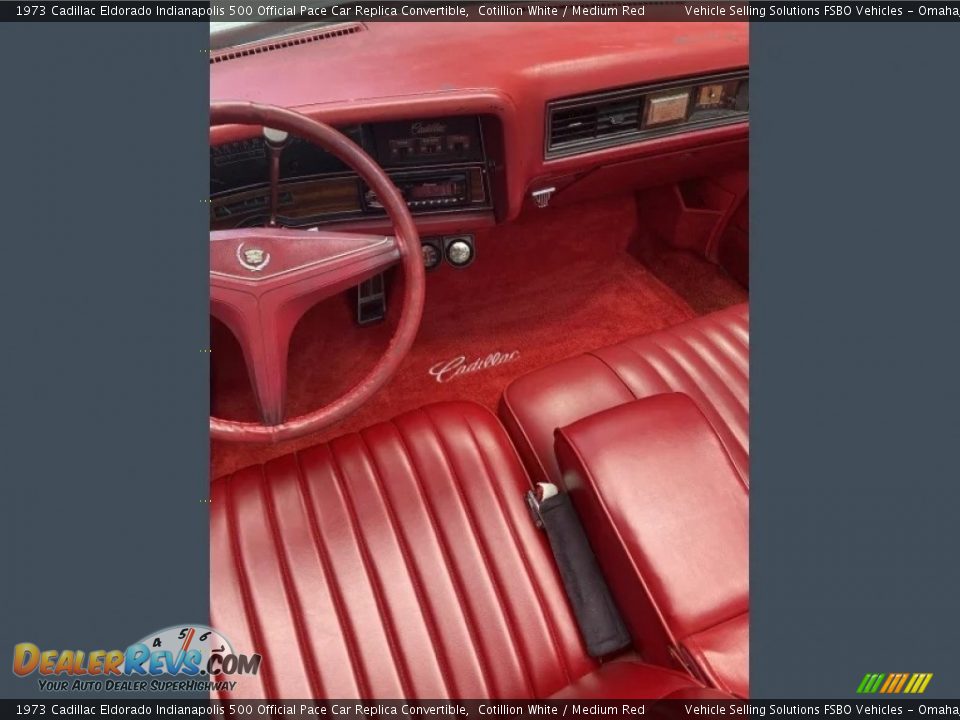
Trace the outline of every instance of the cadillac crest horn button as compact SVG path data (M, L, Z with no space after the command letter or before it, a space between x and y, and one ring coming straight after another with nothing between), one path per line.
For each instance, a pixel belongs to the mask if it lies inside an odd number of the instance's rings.
M244 243L237 247L237 258L241 265L246 269L256 272L263 270L269 262L270 258L270 254L262 249L256 247L244 248Z

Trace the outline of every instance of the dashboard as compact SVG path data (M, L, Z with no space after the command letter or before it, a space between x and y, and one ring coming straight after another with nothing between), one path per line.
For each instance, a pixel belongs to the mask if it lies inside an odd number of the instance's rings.
M293 136L272 144L263 135L214 145L210 148L211 222L216 229L261 225L272 219L285 226L301 226L384 215L383 207L365 183L339 159L313 144ZM481 118L473 115L434 117L386 122L354 124L337 128L362 147L385 170L402 193L412 211L417 214L489 209L491 205ZM271 186L271 165L278 160L278 189L275 208Z
M376 23L341 23L285 39L211 53L211 101L243 100L289 108L338 128L355 139L382 166L405 195L422 235L451 235L513 221L525 213L598 195L673 182L724 166L746 163L748 134L749 26L740 22L612 23ZM336 222L349 229L388 231L391 225L366 187L334 158L294 140L284 150L280 170L277 222L294 227ZM268 148L252 128L224 126L211 129L211 222L215 228L262 224L270 215Z

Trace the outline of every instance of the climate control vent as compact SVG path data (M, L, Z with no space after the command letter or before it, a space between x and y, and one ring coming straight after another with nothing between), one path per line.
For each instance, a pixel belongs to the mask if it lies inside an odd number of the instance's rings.
M609 91L548 102L547 113L545 154L548 159L635 142L647 138L744 121L748 113L748 77L746 71Z
M212 53L210 59L211 64L219 63L290 47L307 44L353 34L363 30L364 26L359 23L342 24L307 33L300 33L268 42L255 43Z
M553 114L551 128L551 142L553 146L594 140L634 131L639 128L641 105L641 98L637 97L632 99L616 100L558 110Z

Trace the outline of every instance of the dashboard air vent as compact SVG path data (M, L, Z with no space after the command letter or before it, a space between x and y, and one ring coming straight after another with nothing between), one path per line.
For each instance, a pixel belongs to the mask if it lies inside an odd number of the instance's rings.
M625 100L605 102L556 111L553 115L551 129L551 141L552 145L582 142L636 130L639 126L641 102L639 97Z
M748 109L748 75L741 72L675 81L661 84L614 90L548 102L547 111L545 154L548 159L631 143L648 138L747 120Z
M212 53L210 59L211 64L219 63L240 58L264 53L295 46L307 44L353 34L363 30L364 26L359 23L342 24L307 33L300 33L266 42L254 43Z

